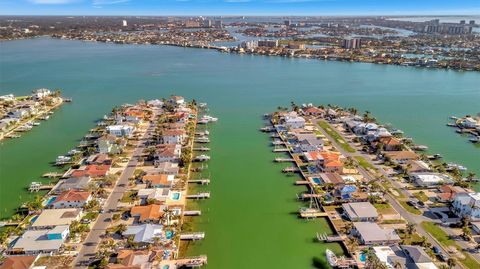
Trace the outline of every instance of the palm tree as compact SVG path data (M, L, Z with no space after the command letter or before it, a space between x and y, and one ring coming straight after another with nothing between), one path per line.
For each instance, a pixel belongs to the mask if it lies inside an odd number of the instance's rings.
M411 235L415 232L416 228L415 224L410 222L408 223L407 223L406 227L406 231L407 235Z
M447 261L447 265L451 268L455 267L457 263L455 258L449 258Z
M393 264L393 266L395 269L399 269L403 268L403 265L397 260L395 260Z
M475 178L476 174L473 172L469 172L466 177L467 181L471 182Z
M369 112L368 110L364 112L363 117L363 121L366 122L370 122L371 118L370 117L370 110Z

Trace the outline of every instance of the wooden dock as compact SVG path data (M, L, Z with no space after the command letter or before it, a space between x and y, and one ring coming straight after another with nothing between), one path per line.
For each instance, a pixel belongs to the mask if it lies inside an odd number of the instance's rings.
M297 199L301 200L314 198L318 198L322 197L322 194L317 194L307 193L303 193L299 195L297 193Z
M282 172L286 173L293 172L298 172L300 171L298 167L287 167L283 169Z
M292 158L284 158L278 157L273 160L276 162L293 162L296 161Z
M49 172L44 174L43 173L42 177L47 178L51 178L62 177L63 175L63 173Z
M301 218L311 219L314 218L324 217L328 217L328 214L326 212L322 212L318 210L316 211L311 210L307 211L304 211L300 210L299 214Z
M298 180L297 182L296 180L294 184L297 185L308 185L311 183L308 181L302 180Z
M210 192L206 192L202 193L194 194L186 195L187 200L188 199L203 199L210 198Z
M191 179L193 180L188 180L188 183L195 183L204 185L208 185L210 183L210 179Z
M193 210L189 211L183 211L183 215L186 216L199 216L201 215L201 211L199 210Z
M180 240L199 240L204 239L205 235L205 233L203 232L190 232L192 233L188 233L180 234Z
M273 152L287 152L290 150L287 148L277 148L273 149Z
M317 233L316 236L318 241L321 242L343 242L345 239L346 238L339 235L328 235L325 233L321 234Z
M187 257L179 259L178 258L175 262L176 265L180 267L195 268L203 266L207 264L207 256L205 255L200 255L202 256L191 257Z
M196 147L198 148L193 148L194 151L210 151L210 148L206 147Z

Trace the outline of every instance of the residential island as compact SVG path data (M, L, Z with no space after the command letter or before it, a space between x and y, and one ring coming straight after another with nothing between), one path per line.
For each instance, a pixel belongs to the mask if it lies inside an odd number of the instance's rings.
M206 153L210 149L204 146L209 142L209 132L205 126L218 119L207 115L199 116L206 109L206 103L196 104L195 99L188 103L182 96L173 96L167 99L140 101L134 105L128 104L113 108L111 114L104 116L82 140L78 146L59 159L65 158L63 165L67 171L63 173L48 173L44 175L55 183L32 182L28 189L32 192L47 191L44 196L38 196L20 207L17 214L8 221L2 223L1 246L6 258L0 268L21 264L27 268L33 267L52 268L172 268L197 267L207 264L207 256L185 257L180 251L186 241L204 239L205 233L201 231L194 231L183 216L200 216L202 211L186 209L188 199L205 199L210 197L210 192L188 193L188 184L209 184L210 178L200 178L205 167L198 165L211 159Z
M451 119L455 122L451 123L447 123L447 126L454 127L456 128L456 132L460 134L466 134L469 138L468 140L473 143L479 143L480 141L480 113L476 116L467 115L465 116L460 118L454 117L456 116L451 116Z
M476 31L479 25L473 20L467 22L463 20L456 23L444 23L436 19L424 22L405 21L394 17L256 17L249 18L241 17L224 18L212 17L81 17L9 17L3 16L0 20L0 40L37 37L46 35L55 38L81 40L123 44L139 44L168 45L188 47L214 49L224 52L343 61L462 70L480 70L480 34Z
M60 90L52 91L48 89L38 89L33 91L31 95L27 96L15 96L11 94L0 96L0 140L7 138L17 138L21 136L21 133L29 131L35 126L42 124L38 120L48 120L51 114L53 114L56 108L60 107L65 102L71 102L71 99L63 98L60 95Z
M333 230L333 234L319 233L311 236L322 242L337 242L344 247L345 253L336 253L328 249L325 254L330 266L338 268L477 268L480 264L480 256L477 251L480 247L476 240L480 234L480 212L477 206L480 200L479 195L471 189L472 182L478 181L473 173L467 173L461 165L443 162L440 154L426 155L427 146L417 145L400 130L380 124L368 111L359 116L357 109L332 106L295 105L292 101L292 110L280 107L278 111L266 115L267 125L262 131L271 133L273 152L284 153L289 156L278 156L274 162L286 162L295 164L284 168L282 172L299 174L301 178L294 181L294 185L306 185L307 191L297 194L298 201L304 205L298 212L299 217L305 219L326 218Z

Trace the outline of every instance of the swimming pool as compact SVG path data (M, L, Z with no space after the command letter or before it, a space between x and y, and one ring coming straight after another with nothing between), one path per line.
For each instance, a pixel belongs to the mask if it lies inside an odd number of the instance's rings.
M174 233L173 231L169 230L168 230L165 232L166 236L167 239L171 239L173 237Z
M319 178L315 177L313 178L312 179L315 184L321 184L321 180Z
M179 200L180 199L180 195L182 195L178 192L176 192L172 194L171 199L174 200Z
M360 261L362 262L366 262L366 258L367 258L365 254L366 253L361 253L359 256Z
M54 196L52 197L47 201L46 206L51 205L49 204L53 203L56 199L58 197Z

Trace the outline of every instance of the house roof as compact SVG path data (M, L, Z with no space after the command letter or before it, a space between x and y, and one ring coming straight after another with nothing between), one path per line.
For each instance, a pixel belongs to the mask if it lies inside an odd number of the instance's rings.
M419 155L412 151L388 151L383 154L392 160L400 160L409 159L414 160L419 159Z
M348 215L351 219L364 218L377 218L378 216L377 210L375 208L370 202L359 202L355 203L346 203L342 205L343 208Z
M92 165L87 165L82 167L79 169L73 170L70 176L73 177L91 176L92 177L101 177L106 175L110 167L110 165L104 164L100 165L94 164L90 164Z
M86 201L90 198L91 194L90 192L72 190L68 190L61 193L53 202L53 204L55 204L61 202L71 202L82 201Z
M330 160L332 161L326 161L324 165L326 167L342 167L343 165L343 163L339 161L335 160Z
M355 228L361 236L365 241L385 241L400 240L399 236L395 233L394 229L388 229L386 228L382 229L378 224L371 222L354 222L353 224Z
M133 216L137 216L139 217L139 221L142 222L148 220L159 220L163 215L164 214L162 206L157 204L150 204L152 205L142 206L134 206L131 210L131 215Z
M73 208L69 208L67 209L47 209L43 210L32 225L32 227L44 227L49 226L66 225L70 225L74 220L78 219L78 218L82 211L81 209Z
M163 131L163 136L180 136L185 134L185 130L181 129L168 129Z
M401 141L397 138L393 137L380 137L379 142L380 142L387 146L398 146L402 145Z
M345 182L344 180L339 174L335 173L321 173L320 176L323 182L325 183L329 183L337 185L340 184L344 184Z
M55 190L56 191L63 191L73 189L79 190L86 189L91 179L89 176L84 176L80 177L72 177L62 180L61 182Z
M41 229L43 230L28 230L22 235L18 238L14 245L11 249L14 251L18 250L21 251L30 252L44 250L42 251L58 250L62 246L64 239L48 239L47 234L51 233L53 229ZM58 226L54 227L55 231L63 232L69 227L66 225L63 226Z
M127 229L123 234L124 236L128 236L133 235L134 237L134 241L137 242L152 242L154 237L161 237L163 232L163 227L162 225L154 224L144 224L140 225L136 225L127 227Z
M432 261L428 255L424 250L423 248L419 246L407 245L402 245L401 247L408 256L412 259L414 263L428 263L432 262Z
M37 258L37 256L8 256L0 266L0 269L29 269L33 264Z

